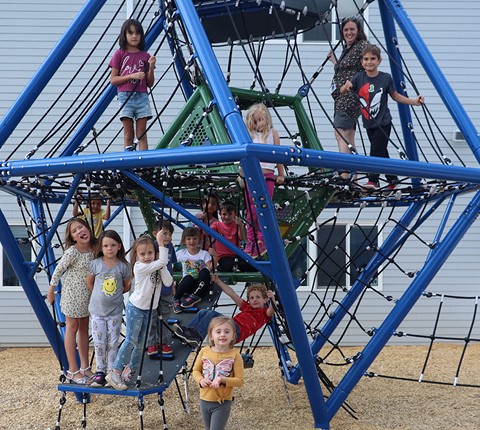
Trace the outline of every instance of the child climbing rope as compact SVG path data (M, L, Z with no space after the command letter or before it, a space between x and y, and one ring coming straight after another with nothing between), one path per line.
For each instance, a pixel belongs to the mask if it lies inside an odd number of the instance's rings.
M125 312L126 318L126 336L115 361L112 371L107 374L106 381L114 388L118 390L127 390L126 383L138 370L142 355L145 341L149 327L150 312L156 311L160 297L162 285L171 285L173 279L167 268L168 258L168 249L164 246L165 238L164 230L160 230L156 237L159 248L159 258L157 259L153 240L147 236L142 236L136 240L132 248L131 257L135 282L135 288L129 299Z

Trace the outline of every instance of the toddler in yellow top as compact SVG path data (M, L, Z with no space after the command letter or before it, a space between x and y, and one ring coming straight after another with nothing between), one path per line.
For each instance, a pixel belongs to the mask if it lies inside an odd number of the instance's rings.
M233 397L233 388L242 386L244 381L244 372L243 361L238 351L233 349L236 339L236 331L235 324L231 318L223 316L213 318L208 327L208 337L210 341L210 346L205 347L200 351L193 368L193 377L200 386L200 409L206 430L215 429L224 429L227 423L231 409Z

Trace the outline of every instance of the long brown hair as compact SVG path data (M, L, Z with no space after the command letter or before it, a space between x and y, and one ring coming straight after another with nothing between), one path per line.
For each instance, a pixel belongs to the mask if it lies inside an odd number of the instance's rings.
M89 242L91 249L95 249L96 243L96 239L87 221L82 218L76 217L72 217L67 223L65 231L65 250L72 246L77 242L72 238L71 233L71 229L72 225L76 222L81 224L87 228L90 233L90 240Z
M133 26L140 36L140 40L138 44L138 49L143 51L145 47L145 36L144 31L142 25L138 20L132 19L128 19L122 25L119 37L119 45L123 50L127 50L127 34L130 30L131 26Z
M126 264L128 264L126 257L125 250L123 245L122 240L118 233L114 230L104 230L101 234L97 240L97 245L94 254L95 259L104 256L102 249L102 243L104 238L110 238L116 242L120 245L120 249L118 250L117 257L118 259Z

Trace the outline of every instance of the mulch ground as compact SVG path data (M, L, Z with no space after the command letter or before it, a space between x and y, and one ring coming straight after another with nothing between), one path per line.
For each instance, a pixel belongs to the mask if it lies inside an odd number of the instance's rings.
M355 419L341 409L331 423L331 429L344 430L443 430L480 430L480 389L452 385L462 351L461 346L439 344L434 347L429 365L424 375L425 380L445 381L451 385L428 384L375 377L362 379L347 400L349 406L355 410ZM57 389L59 366L52 351L47 348L7 348L0 351L0 429L42 430L55 429L60 395ZM278 368L276 354L273 348L259 348L254 352L255 366L246 370L245 386L236 390L236 397L228 427L229 430L302 430L314 428L310 407L303 384L285 386ZM140 429L136 399L117 396L93 395L87 410L87 429L115 430ZM376 373L418 379L426 356L426 347L415 346L385 347L369 370ZM204 428L198 409L198 391L192 377L189 381L189 413L184 411L175 387L171 386L164 394L168 430ZM467 350L458 382L462 384L480 385L480 345L472 345ZM74 394L68 393L61 420L61 429L80 429L84 406L76 402ZM145 396L144 430L163 428L163 421L156 395ZM346 369L326 366L324 370L332 381L337 382ZM354 355L360 348L351 348L347 353Z

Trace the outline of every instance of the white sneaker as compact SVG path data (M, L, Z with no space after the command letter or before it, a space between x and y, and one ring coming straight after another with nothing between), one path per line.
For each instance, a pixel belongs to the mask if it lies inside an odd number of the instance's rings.
M126 365L121 374L121 377L123 381L128 382L131 380L135 373L135 371L132 371L129 365Z
M127 389L128 387L127 386L122 379L122 375L114 371L110 371L105 378L106 380L114 389L123 391Z

